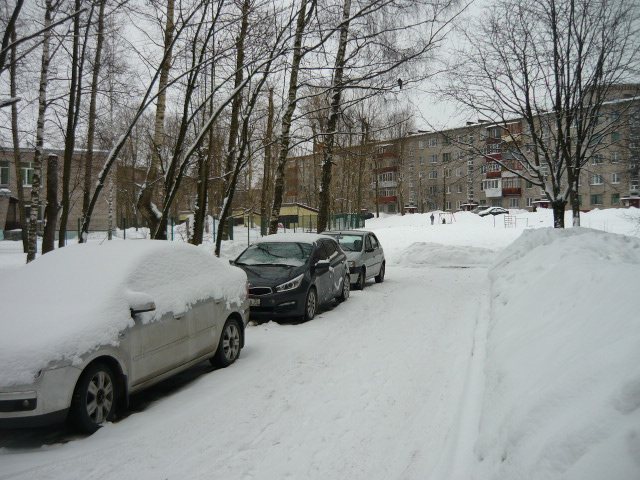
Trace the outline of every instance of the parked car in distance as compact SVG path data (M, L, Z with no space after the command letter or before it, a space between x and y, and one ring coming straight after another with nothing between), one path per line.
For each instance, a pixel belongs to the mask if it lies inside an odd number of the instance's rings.
M360 290L364 288L367 279L374 278L376 283L380 283L384 281L386 264L383 248L374 233L368 231L354 230L343 230L341 231L327 231L323 233L336 239L347 256L351 278L354 288Z
M478 213L478 215L483 217L488 215L492 215L494 216L503 214L507 214L510 212L509 211L501 207L493 206L491 206Z
M113 418L117 407L126 405L128 396L207 359L217 366L226 367L237 359L244 344L244 333L249 311L246 276L243 271L217 258L202 248L178 242L135 240L70 246L48 253L0 280L0 300L3 312L0 319L0 428L36 426L67 421L79 431L91 433Z
M470 212L478 214L487 209L490 208L490 205L479 205L475 208Z
M350 295L350 279L346 256L334 238L310 233L292 233L271 235L263 237L243 251L233 263L245 271L249 280L250 319L258 321L273 319L297 317L307 321L313 319L319 306L334 299L340 302L345 301Z

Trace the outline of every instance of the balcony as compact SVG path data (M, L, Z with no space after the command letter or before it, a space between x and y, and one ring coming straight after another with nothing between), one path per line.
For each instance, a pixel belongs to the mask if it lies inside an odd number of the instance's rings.
M486 178L488 179L497 178L501 178L501 171L489 171L487 172L486 173Z
M484 190L484 193L487 198L497 198L502 197L502 188L489 188Z
M397 201L397 196L386 196L384 197L379 197L379 202L382 203L396 203Z
M521 188L519 187L503 187L502 190L502 196L506 197L509 196L521 196Z
M393 180L389 181L380 181L378 185L379 188L397 188L398 184L397 185L397 181Z

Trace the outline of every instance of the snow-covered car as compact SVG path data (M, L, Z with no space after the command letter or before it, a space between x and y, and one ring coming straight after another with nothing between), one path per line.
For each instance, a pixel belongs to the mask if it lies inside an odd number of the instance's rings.
M355 289L362 290L367 279L374 278L377 284L384 281L385 273L385 260L383 248L374 233L368 231L354 230L344 230L342 231L327 231L323 233L334 237L338 242L347 255L351 278Z
M313 319L319 306L334 299L340 302L347 300L350 293L350 279L346 256L335 239L327 236L308 233L295 233L291 234L276 234L263 237L243 251L233 263L245 271L249 280L250 316L252 320L262 320L297 317L307 321Z
M45 255L0 280L0 303L2 310L0 321L0 427L10 428L68 422L78 430L89 433L113 418L117 407L126 405L128 396L206 359L224 368L237 359L244 344L244 331L248 318L247 280L243 271L215 257L203 248L181 243L137 240L68 246Z
M503 214L507 214L510 212L509 211L501 207L494 206L486 208L482 211L479 212L478 215L483 217L488 215L492 215L494 216Z

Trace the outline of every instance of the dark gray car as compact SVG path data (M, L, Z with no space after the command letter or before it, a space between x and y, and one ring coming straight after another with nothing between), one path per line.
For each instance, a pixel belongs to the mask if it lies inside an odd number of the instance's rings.
M385 273L385 261L384 252L382 246L374 233L369 231L355 230L342 230L340 231L328 231L323 233L335 237L346 254L350 271L351 281L355 289L363 289L367 280L373 278L377 284L384 281Z

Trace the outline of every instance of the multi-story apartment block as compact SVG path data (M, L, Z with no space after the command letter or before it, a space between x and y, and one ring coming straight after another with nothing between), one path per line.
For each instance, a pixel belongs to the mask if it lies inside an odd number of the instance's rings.
M354 182L352 160L344 151L335 158L333 194L335 212L355 212L357 202L366 210L390 213L401 212L422 212L437 209L449 211L469 210L478 205L500 206L509 209L534 209L551 205L543 189L534 182L525 159L532 151L531 136L526 124L521 118L507 122L493 123L486 121L468 122L465 126L439 131L418 131L402 138L370 144L363 163L368 180L361 202L353 201ZM579 201L583 211L597 208L640 207L640 85L621 85L612 89L612 94L602 108L598 122L603 127L595 137L597 144L589 153L589 162L582 167L579 182ZM297 201L317 207L317 194L320 184L320 155L292 158L287 174L287 201ZM553 138L553 132L540 120L540 130L544 138ZM543 174L547 167L542 164Z
M19 235L8 234L11 230L17 230L23 228L23 222L19 214L17 183L21 182L24 189L24 198L27 209L27 217L30 207L34 151L33 149L22 149L20 153L21 165L21 176L17 179L15 174L14 155L12 149L0 148L0 232L11 238L19 238ZM85 173L83 152L75 152L72 157L70 191L71 193L69 223L67 227L70 233L75 232L82 214L82 199ZM46 185L47 157L52 154L57 155L59 174L58 196L59 202L62 194L62 162L63 152L56 150L46 150L43 163L41 183L40 204L38 215L39 223L44 221L43 215L46 204ZM94 228L103 230L108 228L109 208L109 188L104 188L96 205L92 219L92 224ZM103 151L94 155L91 184L94 185L103 164L104 156ZM116 203L116 197L115 192L111 199L111 207L115 213Z

